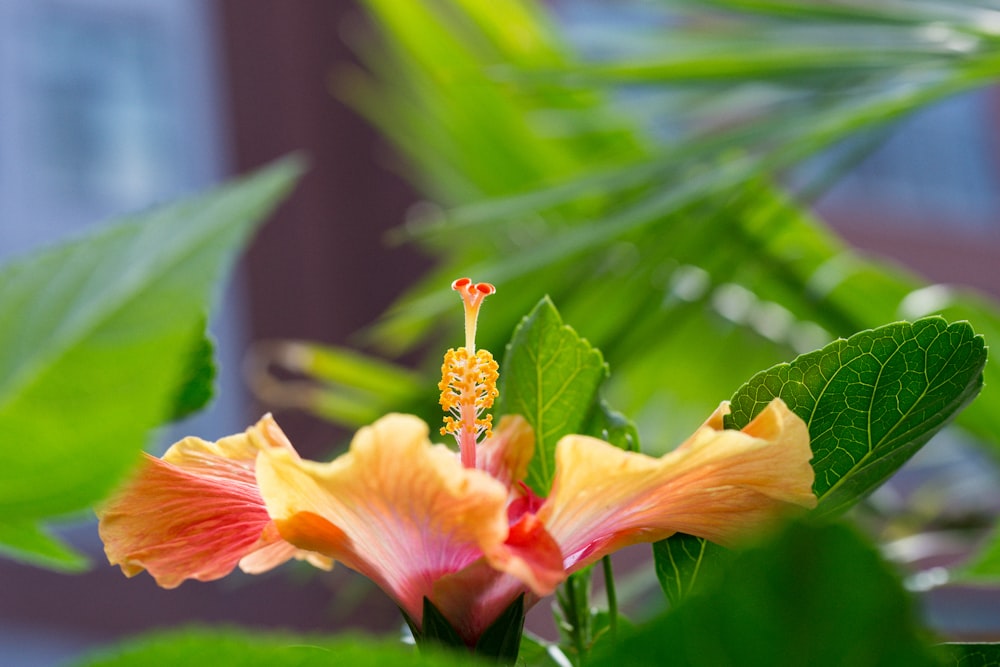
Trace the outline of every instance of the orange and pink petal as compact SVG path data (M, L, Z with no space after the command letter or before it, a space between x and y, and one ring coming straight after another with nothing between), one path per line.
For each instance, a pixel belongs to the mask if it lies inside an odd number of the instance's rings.
M120 566L128 577L147 569L161 587L174 588L187 578L206 581L224 577L243 561L252 572L261 572L292 558L308 558L317 566L330 567L329 560L314 554L305 554L283 540L273 526L257 487L254 468L257 453L262 449L292 449L272 418L267 416L244 433L211 442L188 437L171 447L162 460L146 455L136 474L98 510L99 530L109 562Z
M721 417L729 407L725 405L682 446L658 459L618 449L602 441L584 436L568 436L559 441L556 452L556 476L551 494L537 514L563 549L567 571L574 571L626 545L663 539L679 531L727 545L784 509L816 506L807 426L777 398L743 431L721 429Z
M534 436L532 428L521 415L504 416L491 436L477 446L476 455L476 467L489 475L509 488L525 478L530 461L534 453Z
M266 505L284 539L302 548L318 551L366 575L386 591L417 624L422 622L423 597L434 598L435 582L479 562L517 574L551 591L552 567L561 568L561 559L552 556L555 543L536 527L526 525L515 530L515 543L506 544L511 533L507 517L508 488L482 471L464 467L456 454L443 446L430 444L427 424L413 416L390 415L359 431L352 442L349 452L326 464L302 461L280 450L270 450L260 457L256 474ZM475 596L475 591L466 591L465 596Z

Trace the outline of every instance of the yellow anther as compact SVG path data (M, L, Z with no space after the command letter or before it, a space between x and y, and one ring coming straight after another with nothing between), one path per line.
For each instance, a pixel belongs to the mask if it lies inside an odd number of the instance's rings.
M447 350L442 367L442 379L438 386L441 392L440 403L443 409L451 414L444 418L445 425L442 429L442 434L451 433L457 436L464 427L478 435L485 433L487 437L491 435L492 415L481 416L482 412L492 407L494 399L499 395L496 386L499 378L498 365L488 350L481 349L472 354L465 348Z
M452 434L458 443L463 465L471 468L476 466L476 447L481 437L490 437L492 433L492 415L484 414L492 405L498 395L497 382L499 378L498 365L489 351L475 349L475 336L479 309L485 297L495 293L495 287L488 283L474 283L468 278L461 278L453 282L452 288L462 296L465 312L465 330L466 346L456 349L451 349L445 354L439 388L441 392L440 403L446 414L440 434Z

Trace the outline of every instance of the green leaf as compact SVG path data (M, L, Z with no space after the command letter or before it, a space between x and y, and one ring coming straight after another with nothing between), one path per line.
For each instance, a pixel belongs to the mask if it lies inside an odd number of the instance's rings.
M954 578L968 582L993 585L1000 584L1000 528L995 527L986 541L984 547L979 550L971 560L954 573Z
M556 591L556 600L555 615L563 646L568 654L574 658L574 664L583 664L590 650L593 630L590 600L592 577L592 565L582 570L571 574Z
M497 413L502 414L519 414L525 417L534 429L537 446L529 467L526 482L535 492L543 496L548 495L555 469L555 445L562 436L583 431L595 400L598 388L607 375L607 367L600 353L570 327L565 324L549 298L545 296L518 326L507 348L501 373Z
M483 633L477 643L475 649L476 656L494 658L497 664L510 665L514 663L518 656L525 618L524 595L522 592Z
M49 535L38 525L30 521L8 519L0 522L0 553L14 560L46 567L50 569L66 572L79 572L87 568L87 559L64 545Z
M347 349L298 341L268 341L254 345L247 358L245 373L251 386L259 398L266 404L278 407L291 407L312 412L318 416L348 427L355 428L368 424L390 411L403 411L423 397L426 386L418 374L402 366L394 364Z
M812 463L816 476L814 490L820 501L815 513L822 516L840 513L880 485L979 393L988 350L967 322L949 324L938 316L910 323L902 322L859 333L757 374L736 391L732 399L732 411L726 420L727 428L744 428L774 397L781 397L808 425L814 457Z
M854 335L755 375L733 395L727 427L742 428L775 397L781 397L808 425L814 457L812 464L817 475L814 490L821 502L813 514L821 516L841 512L879 485L957 414L980 391L987 348L967 323L947 324L942 318L928 318L912 323L897 323ZM658 578L668 599L675 604L691 591L702 568L714 568L727 552L696 537L679 534L653 545Z
M420 375L400 365L362 354L355 350L303 342L289 342L280 345L280 355L287 367L311 375L317 379L328 383L349 385L358 389L398 399L409 397L424 388Z
M611 391L617 406L640 419L649 445L673 425L695 424L714 402L710 384L743 381L751 373L832 339L903 317L921 317L897 309L921 279L849 252L801 203L782 194L771 176L830 146L849 142L810 182L828 185L908 114L963 91L989 84L1000 75L994 37L985 34L975 6L951 2L905 2L906 8L845 3L748 0L644 4L652 20L605 25L598 38L630 44L630 63L681 62L682 76L724 73L731 65L746 70L737 78L697 83L647 79L648 94L622 104L615 90L576 75L614 60L589 57L586 45L569 45L542 12L509 22L508 3L414 4L368 0L381 43L361 46L371 76L360 75L349 94L410 162L410 174L440 214L420 215L429 225L404 225L441 262L374 329L375 340L394 353L422 349L452 302L439 286L456 275L488 275L519 307L489 307L496 332L513 328L542 284L563 313L615 368ZM961 416L962 425L996 446L1000 432L1000 393L988 392ZM707 274L704 302L677 309L672 276L678 266L695 265ZM761 298L722 326L713 310L723 289L738 284ZM760 85L760 79L827 48L833 57L808 60L813 72ZM991 340L982 320L997 317L994 304L982 303L949 321L968 319ZM900 58L897 64L844 71L845 59L882 58L883 52ZM558 71L575 80L546 87L510 85ZM710 349L721 376L700 369L690 349ZM677 382L677 364L651 363L671 346L687 372ZM649 122L670 118L666 142L650 138ZM623 248L629 266L612 266L607 260ZM475 91L474 95L451 95L457 79ZM941 30L968 42L957 52ZM694 348L677 339L679 328L691 333ZM501 29L519 38L495 39Z
M435 644L451 648L465 648L465 642L447 619L428 598L424 596L423 603L423 615L421 631L417 637L419 645ZM408 618L407 622L413 627L412 623Z
M653 550L656 574L664 593L673 606L679 603L698 585L703 569L708 574L731 560L732 552L705 539L680 533L653 544Z
M556 644L547 641L529 634L525 633L522 638L520 650L518 656L518 664L527 667L563 667L569 661Z
M292 186L301 169L295 161L285 161L214 192L125 219L85 237L24 258L0 268L0 372L0 431L8 444L0 449L0 515L32 523L87 508L101 499L137 459L149 431L175 415L204 403L207 351L201 326L208 307L233 259L255 227Z
M588 425L585 430L586 434L601 439L627 451L640 452L639 434L633 421L629 419L622 413L612 408L605 400L601 399L597 403Z
M1000 666L1000 643L974 643L958 644L943 644L941 648L946 651L950 659L947 664L957 667L995 667Z
M103 649L77 663L78 667L147 667L151 665L239 665L243 667L327 667L331 665L349 665L356 667L394 665L430 667L457 667L470 664L472 657L423 650L417 651L394 640L379 641L348 637L333 638L317 636L223 630L186 630L151 634L110 649Z
M176 421L193 414L204 408L212 398L217 370L214 358L214 343L211 337L205 334L206 324L204 317L195 327L195 340L185 367L182 383L176 397L174 408L170 421Z
M899 44L895 49L855 43L775 46L765 51L748 50L745 43L717 44L715 53L706 53L707 48L677 56L675 45L668 54L652 54L643 60L637 60L633 57L623 61L581 65L550 71L537 70L527 74L512 72L507 75L524 83L550 82L566 85L582 84L601 85L630 83L657 84L697 81L702 82L739 81L834 76L831 66L834 61L844 73L855 69L867 72L879 68L889 69L920 61L927 63L936 57L945 57L949 55L941 45L918 42Z
M588 667L616 667L622 664L664 664L666 655L688 667L749 667L793 664L814 667L899 665L918 666L939 664L925 640L915 608L894 570L882 560L877 550L853 529L839 524L791 524L770 541L737 554L729 565L712 573L699 592L611 647L598 647Z

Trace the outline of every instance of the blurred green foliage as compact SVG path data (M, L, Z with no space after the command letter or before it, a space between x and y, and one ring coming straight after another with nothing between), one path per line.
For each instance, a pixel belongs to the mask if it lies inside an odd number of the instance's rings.
M115 647L99 651L79 662L80 667L147 667L151 665L189 665L193 667L229 665L248 667L326 667L333 664L359 666L411 665L415 667L457 667L461 665L485 664L464 656L431 651L418 654L410 647L401 646L398 642L377 641L367 638L308 636L277 633L248 632L232 629L209 630L193 628L152 634Z
M751 373L865 328L940 312L950 320L967 319L989 339L1000 332L1000 316L993 304L958 290L932 311L914 312L905 298L925 286L912 275L861 257L842 243L781 185L781 174L805 158L848 139L866 147L895 119L955 93L989 84L1000 75L1000 41L988 22L996 10L984 4L905 0L889 4L735 0L621 3L606 14L632 9L631 19L609 21L589 52L570 42L542 4L517 0L487 3L461 0L408 3L366 0L376 35L355 43L366 68L341 73L339 93L380 129L404 158L403 170L428 197L397 234L439 258L438 265L368 332L377 351L390 355L412 350L443 333L457 340L454 298L439 287L459 275L492 281L501 288L483 314L481 345L498 351L521 317L545 293L554 300L568 323L603 352L613 372L606 393L614 404L636 419L647 450L663 451L679 440ZM1000 396L988 391L962 418L962 424L995 446L1000 432ZM991 360L986 384L998 367Z
M30 562L69 569L82 567L82 560L46 534L44 527L51 519L68 518L97 504L134 465L152 430L182 415L204 407L212 393L213 368L212 347L205 334L206 314L233 260L260 221L292 187L302 167L288 159L241 181L211 193L121 220L87 236L17 260L0 267L0 405L0 429L5 443L0 452L0 552Z
M863 665L934 665L955 664L943 650L939 655L933 651L912 599L904 592L897 575L857 531L839 524L819 525L793 523L763 544L745 549L722 568L709 572L699 592L623 639L617 646L603 645L590 665L639 664L675 664L706 667L792 665L828 666Z

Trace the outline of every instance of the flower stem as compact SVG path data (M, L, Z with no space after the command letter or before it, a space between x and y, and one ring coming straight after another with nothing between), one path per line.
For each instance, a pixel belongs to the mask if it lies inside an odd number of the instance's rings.
M609 617L609 629L612 641L616 640L617 634L617 624L618 608L617 599L611 560L610 556L603 556L602 563Z
M589 596L591 568L587 567L583 570L570 575L562 585L560 593L557 597L558 605L561 617L559 625L570 646L570 656L575 666L582 667L586 662L591 636L590 627Z

